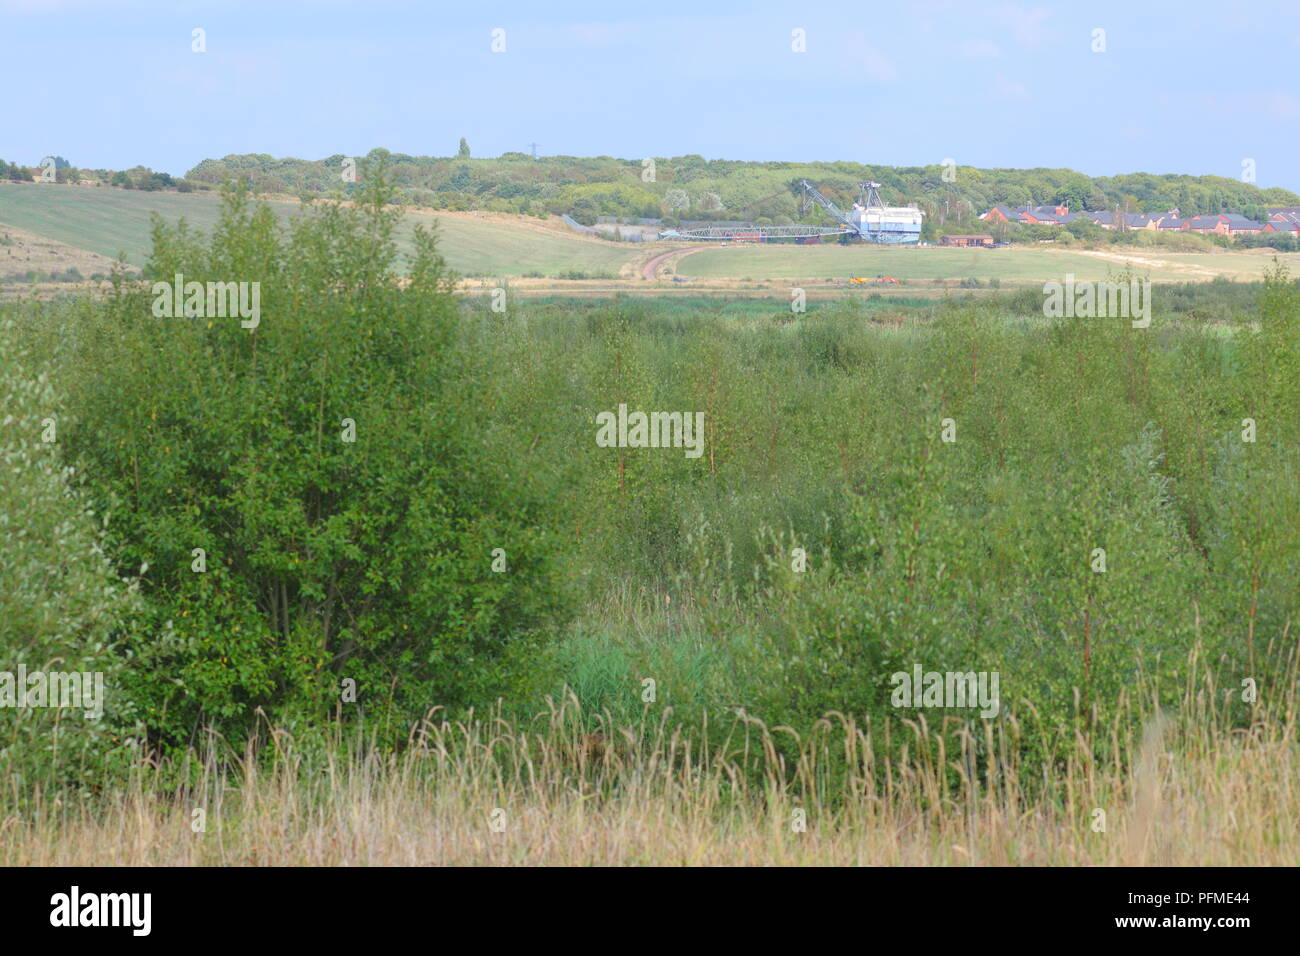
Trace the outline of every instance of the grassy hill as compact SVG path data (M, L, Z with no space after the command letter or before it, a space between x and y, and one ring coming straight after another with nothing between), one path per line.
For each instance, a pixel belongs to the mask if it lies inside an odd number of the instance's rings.
M194 227L207 233L216 224L220 206L219 196L207 193L177 193L66 186L4 185L0 185L0 222L81 249L114 258L124 252L130 265L144 266L150 247L150 214L155 211L171 223L183 217ZM571 272L613 276L643 249L639 246L590 238L574 233L558 221L489 213L407 213L398 248L409 250L409 235L417 222L429 225L437 218L442 250L452 268L465 275L523 275L531 273L556 276ZM269 202L270 207L287 223L301 208L297 202Z
M0 222L85 250L114 258L122 252L133 266L144 266L150 245L149 220L150 212L157 212L170 222L183 217L194 226L207 231L217 222L219 199L213 195L131 191L115 189L64 186L0 185ZM289 211L286 204L274 204L273 209L284 205L286 218Z

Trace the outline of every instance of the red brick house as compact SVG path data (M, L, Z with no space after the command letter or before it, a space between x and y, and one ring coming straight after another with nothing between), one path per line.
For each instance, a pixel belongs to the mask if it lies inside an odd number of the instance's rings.
M1220 214L1219 218L1226 222L1228 235L1254 234L1262 232L1263 225L1239 214Z
M1025 224L1059 225L1069 221L1070 215L1067 204L1056 206L1024 206L1011 210L1001 205L995 206L980 217L983 221L994 222L1014 222Z
M1183 230L1202 234L1213 233L1226 235L1229 231L1227 220L1217 216L1197 216L1183 221Z
M1021 221L1030 224L1058 225L1064 222L1069 215L1068 206L1050 206L1026 207L1018 211Z
M1295 237L1300 236L1300 223L1283 220L1266 222L1261 231L1264 233L1278 233L1288 235Z
M1261 224L1238 214L1201 215L1185 221L1184 231L1230 235L1253 234L1261 232L1263 228Z
M1006 206L996 205L987 212L979 217L982 220L989 222L1000 222L1005 223L1013 221L1016 217L1016 213L1011 210Z

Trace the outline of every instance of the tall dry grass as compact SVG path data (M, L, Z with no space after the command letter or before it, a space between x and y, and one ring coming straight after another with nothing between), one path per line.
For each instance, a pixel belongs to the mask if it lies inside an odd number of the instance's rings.
M719 745L699 748L666 721L592 733L572 701L553 706L532 725L513 725L496 715L460 722L426 719L402 753L384 755L356 740L306 747L279 729L266 735L263 753L234 752L219 739L180 766L140 765L126 787L84 804L48 798L0 818L0 865L691 865L1295 865L1300 841L1300 764L1293 697L1259 714L1249 728L1230 728L1211 681L1197 689L1189 688L1179 712L1111 726L1089 737L1076 728L1072 753L1034 773L1021 764L1021 723L1013 716L938 730L923 719L898 722L906 738L887 751L882 735L840 714L829 715L786 761L776 743L794 732L742 716ZM191 829L196 807L206 811L205 831ZM807 830L792 825L802 810Z

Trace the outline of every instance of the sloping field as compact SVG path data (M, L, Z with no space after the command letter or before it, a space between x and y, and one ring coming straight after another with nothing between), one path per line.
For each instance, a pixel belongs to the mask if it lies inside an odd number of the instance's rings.
M156 211L171 223L183 216L193 226L206 231L217 222L219 199L212 195L132 191L108 188L20 185L0 185L0 222L68 245L113 258L124 252L130 265L144 266L150 246L150 213ZM287 217L290 207L286 204L272 204Z
M519 276L538 273L548 277L564 276L569 273L583 273L593 278L629 276L635 274L631 263L653 247L638 243L623 243L580 235L571 230L555 216L543 221L536 218L496 213L413 212L406 215L404 229L410 230L418 223L428 226L436 220L442 252L451 266L463 275ZM406 242L399 238L399 245L406 249Z
M804 279L889 276L914 281L995 278L1005 282L1041 282L1071 274L1081 280L1101 280L1122 270L1130 261L1138 274L1156 281L1188 281L1209 280L1220 274L1237 279L1257 279L1273 257L1255 252L1166 255L1148 250L1092 252L1045 248L957 249L936 247L820 246L773 245L769 246L725 246L691 253L677 262L678 275L705 278L739 277L748 278ZM1283 255L1295 272L1300 255Z
M114 263L107 257L11 226L0 225L0 283L17 278L23 281L31 271L43 275L74 269L87 278L96 273L109 274Z
M183 217L195 228L207 232L216 223L220 200L216 195L134 191L109 188L0 184L0 223L81 249L113 258L123 251L131 265L144 266L150 247L150 212L156 212L171 223ZM641 252L644 247L576 235L558 222L497 214L443 213L436 215L443 253L451 267L462 274L519 276L528 273L556 276L571 272L613 277ZM407 213L398 246L405 252L410 248L407 237L416 223L431 224L436 217L430 213ZM269 202L270 207L286 222L300 211L297 202Z
M113 261L107 257L0 223L0 300L21 296L51 297L66 292L73 287L70 283L93 281L95 276L106 277L113 270ZM51 274L58 276L58 280L51 280Z

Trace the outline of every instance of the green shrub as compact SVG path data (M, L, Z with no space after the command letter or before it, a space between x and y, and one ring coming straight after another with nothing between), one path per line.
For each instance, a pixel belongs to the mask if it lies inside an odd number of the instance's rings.
M151 567L144 580L150 635L131 645L130 689L153 733L164 742L184 741L203 723L237 735L252 729L258 707L281 721L322 718L339 706L342 679L357 681L357 704L343 713L368 713L397 736L430 707L479 704L506 690L560 599L547 579L548 533L537 526L535 504L517 497L507 474L477 453L472 400L450 385L455 371L447 357L458 313L432 235L419 231L408 284L395 280L394 210L382 173L373 173L357 209L324 203L282 236L269 209L252 206L244 189L229 192L212 241L156 221L149 277L260 283L261 323L250 331L237 318L155 316L151 292L120 283L111 299L79 330L66 375L72 418L66 445L83 463L99 502L114 506L113 551L120 568ZM508 571L492 572L493 548L504 549ZM356 442L344 440L353 422Z
M134 585L118 578L104 550L104 515L91 509L74 472L62 456L63 409L46 367L27 345L14 318L0 318L0 398L3 415L0 431L0 673L16 680L20 665L30 674L53 671L102 674L104 715L90 718L83 709L44 707L0 706L0 776L9 790L23 798L34 798L39 790L69 784L84 788L98 788L126 754L122 744L134 727L130 695L123 690L125 658L119 651L137 605ZM46 319L46 313L37 311L36 322Z
M909 669L1000 672L1005 713L1035 725L1025 738L1025 759L1057 760L1074 736L1123 713L1138 685L1159 687L1165 707L1182 699L1194 648L1228 689L1250 675L1276 695L1285 677L1276 654L1295 611L1300 501L1289 478L1298 468L1293 283L1266 285L1259 333L1163 321L1137 331L1125 320L1042 320L1041 293L1023 290L983 304L950 304L898 330L874 325L869 311L842 302L775 325L762 303L734 316L721 301L519 304L526 321L480 322L471 334L470 381L493 381L487 428L497 448L531 450L520 464L549 505L548 523L573 530L568 557L594 609L557 653L552 686L567 682L586 706L631 719L642 711L637 677L652 676L676 713L735 709L805 732L829 709L888 722L917 715L891 707L889 675ZM709 427L706 454L696 461L659 450L595 448L591 416L622 401L632 409L703 410ZM720 662L707 676L679 664L702 637ZM1176 302L1178 309L1236 299L1203 285ZM1253 446L1239 439L1245 408L1269 423ZM808 571L791 571L793 547L807 549ZM944 418L956 421L957 441L940 438ZM1248 723L1250 710L1237 696L1232 717ZM1106 571L1093 570L1098 548L1106 551Z

